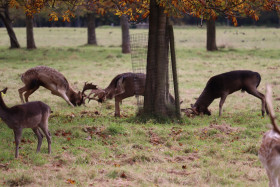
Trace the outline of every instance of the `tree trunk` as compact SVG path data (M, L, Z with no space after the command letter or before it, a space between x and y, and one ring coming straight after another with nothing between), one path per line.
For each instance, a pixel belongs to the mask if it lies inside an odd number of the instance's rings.
M88 13L87 16L87 20L88 36L88 45L97 45L96 35L95 28L96 28L95 23L95 14L93 13Z
M280 28L280 12L277 12L278 18L278 23L277 28Z
M36 49L35 40L34 41L33 26L33 17L31 16L26 15L26 27L27 43L27 49Z
M210 19L210 20L207 21L207 50L210 51L214 51L218 50L216 44L216 33L215 20Z
M120 18L122 33L122 53L129 53L131 52L130 45L129 29L129 25L127 16L126 15L122 15Z
M150 3L149 31L148 51L147 60L147 67L146 84L144 98L144 113L149 114L154 114L164 116L166 116L168 112L166 100L166 95L168 92L168 77L168 56L169 42L167 26L168 22L168 18L164 11L163 7L157 5L156 0L151 0Z
M14 31L12 25L12 21L10 17L9 10L9 6L8 4L4 7L4 11L2 15L2 13L0 13L0 18L3 22L5 26L9 36L10 40L10 47L11 49L16 48L20 48L20 46Z

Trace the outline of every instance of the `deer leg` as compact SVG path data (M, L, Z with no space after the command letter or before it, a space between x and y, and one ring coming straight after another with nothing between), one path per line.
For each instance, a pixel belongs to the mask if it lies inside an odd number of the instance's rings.
M37 149L36 151L37 153L41 151L40 150L42 144L42 140L43 138L40 132L39 128L34 128L32 129L35 134L36 135L38 140Z
M254 88L252 89L247 89L246 91L250 94L258 98L262 101L262 107L261 112L262 110L262 116L264 116L265 110L265 108L268 115L268 112L265 100L265 96L257 90Z
M277 174L273 173L271 177L272 181L273 181L272 184L273 187L279 187L278 177Z
M58 91L60 95L70 106L74 107L74 106L70 101L68 97L65 93L66 92L62 91L58 90Z
M120 106L119 106L121 101L118 100L120 99L115 98L115 117L120 117Z
M45 135L48 143L48 153L51 154L51 135L48 129L48 122L46 121L45 120L44 125L43 123L40 127Z
M19 152L18 154L19 145L21 138L22 133L22 129L14 129L14 134L16 146L15 154L15 158L18 158Z
M24 92L28 90L26 86L23 87L19 89L18 90L20 98L22 103L24 103L23 94Z
M40 87L38 86L31 89L32 90L27 90L24 95L25 97L25 101L28 102L28 97L33 93Z
M225 95L222 95L220 100L219 107L219 116L221 116L222 112L222 107L225 101L228 94L223 94Z

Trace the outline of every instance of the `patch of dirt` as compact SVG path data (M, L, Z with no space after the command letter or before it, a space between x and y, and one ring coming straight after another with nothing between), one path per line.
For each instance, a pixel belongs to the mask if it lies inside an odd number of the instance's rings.
M95 117L100 115L100 112L98 111L93 111L95 112L91 111L81 111L80 113L80 117Z
M149 129L148 131L148 135L150 139L150 143L154 145L164 144L163 143L163 141L161 137L159 137L155 132L154 133L152 129Z
M187 176L193 173L189 172L188 172L184 170L182 171L170 170L168 171L167 172L167 173L172 174L183 176Z
M186 156L178 156L174 158L170 159L170 158L165 159L169 162L176 163L183 163L193 161L200 158L198 154L199 153L191 153Z
M148 157L144 155L138 155L136 156L122 160L121 163L121 165L129 164L132 165L136 163L151 162L158 163L162 163L164 162L160 159L156 157Z
M222 124L210 124L210 126L208 127L206 127L200 130L200 132L205 133L205 132L209 132L209 130L215 129L221 132L222 133L228 134L232 134L237 133L245 129L237 127L232 127L229 125L224 123Z

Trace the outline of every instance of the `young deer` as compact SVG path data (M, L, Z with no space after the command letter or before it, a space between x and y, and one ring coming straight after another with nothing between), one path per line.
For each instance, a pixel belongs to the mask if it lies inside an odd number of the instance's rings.
M46 136L48 143L48 153L51 154L51 136L48 130L48 119L50 115L51 111L50 107L44 103L39 101L31 102L25 104L19 105L14 106L10 108L7 107L3 100L2 95L6 93L7 87L0 92L0 116L3 121L7 124L9 128L13 129L15 138L16 147L15 154L15 158L18 158L18 153L19 145L21 138L23 128L31 128L36 135L38 139L37 152L39 152L42 144L43 135L39 129L40 128Z
M211 115L211 113L208 109L208 106L217 98L221 98L219 105L219 117L222 113L222 107L228 95L239 90L244 91L258 98L262 101L262 113L263 117L266 109L267 114L268 112L265 102L265 98L263 94L258 91L257 88L260 84L261 78L260 74L256 72L245 70L236 70L238 71L233 71L217 75L210 78L206 85L206 86L194 105L191 105L191 109L194 114L198 114L202 113L204 114Z
M87 97L90 100L96 100L101 103L105 101L107 99L111 99L115 98L115 116L119 117L120 115L120 104L123 99L134 96L135 95L144 95L145 89L146 75L142 73L133 73L127 72L129 73L125 73L117 75L111 82L108 87L104 89L100 89L96 87L96 85L90 84L85 84L85 86L83 87L89 86L90 88L90 85L95 87ZM174 99L172 95L170 94L169 93L169 98L170 102L174 103ZM91 94L95 94L94 95L91 99L90 96ZM84 88L83 93L85 90Z
M73 107L78 105L79 106L84 103L84 97L82 93L80 92L76 92L72 89L67 80L61 73L54 69L49 67L43 66L38 66L28 70L24 73L21 76L21 80L26 85L18 90L22 103L24 103L23 94L25 92L24 97L25 95L25 101L28 102L28 97L34 92L41 86L42 86L51 91L51 93L58 96L63 98L67 103Z
M272 92L271 88L268 84L267 86L266 99L267 107L268 105L269 114L273 129L265 133L263 137L261 146L258 153L259 157L260 160L266 170L269 180L269 186L272 187L279 187L280 185L280 131L276 123L275 117L275 113L273 109L272 102Z

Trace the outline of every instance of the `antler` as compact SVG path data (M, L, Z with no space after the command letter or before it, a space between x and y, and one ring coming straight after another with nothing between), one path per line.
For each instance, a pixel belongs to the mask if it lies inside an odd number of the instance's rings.
M84 85L82 92L83 95L86 95L83 93L87 90L91 90L89 89L93 90L98 89L96 84L95 86L94 84L85 82Z
M104 92L104 90L98 88L97 85L93 85L95 84L85 82L84 87L82 93L84 98L86 98L83 100L88 99L88 102L90 102L90 100L95 100L99 102L103 102L104 98L102 97L101 99L99 95L96 95ZM87 95L84 93L87 90L91 90L91 92ZM93 94L95 95L93 97L89 97ZM98 96L98 98L95 97Z
M192 108L184 108L186 109L181 109L181 112L184 112L186 116L191 117L193 116L191 115L198 115L198 112Z
M88 103L90 100L96 100L93 96L93 98L88 97L93 93L92 91L95 90L99 89L96 87L98 86L91 83L85 82L84 85L82 92L82 96L84 97L83 99L85 102L85 99L89 99ZM86 93L84 92L88 90L92 90L91 93L88 95L84 94Z

